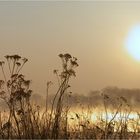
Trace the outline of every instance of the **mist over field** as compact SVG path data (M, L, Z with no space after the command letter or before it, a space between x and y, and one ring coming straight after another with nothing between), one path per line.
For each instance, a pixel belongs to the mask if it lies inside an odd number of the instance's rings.
M140 47L140 1L118 1L114 0L110 1L42 1L36 0L0 1L0 139L97 139L101 139L105 140L109 139L128 139L133 140L140 139Z
M83 105L89 106L87 105L94 106L99 106L97 107L103 106L103 97L102 95L103 93L107 95L112 99L116 99L120 97L125 97L128 102L128 103L134 107L136 108L134 109L139 109L140 107L140 89L129 89L113 87L109 87L102 89L98 91L91 91L88 93L84 95L73 93L69 98L70 106L74 107L77 103L81 103ZM45 101L44 97L38 94L33 94L32 98L33 102L35 102L39 104L45 105ZM51 93L50 92L50 96L49 100L51 105L51 100L52 100L54 95ZM111 100L110 102L109 101L110 105L112 104Z

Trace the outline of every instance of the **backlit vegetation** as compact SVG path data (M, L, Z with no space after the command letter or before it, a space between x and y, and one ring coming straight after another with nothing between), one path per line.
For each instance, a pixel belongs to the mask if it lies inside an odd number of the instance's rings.
M69 82L71 78L76 76L75 70L78 65L77 58L71 56L71 55L67 53L65 54L60 54L59 56L62 62L62 71L54 70L54 73L56 76L58 84L58 88L52 99L50 104L49 97L49 88L53 86L51 81L47 82L46 95L45 107L42 108L38 105L33 105L31 101L32 91L30 88L31 81L26 79L22 72L23 67L27 62L29 60L18 55L9 55L5 56L6 61L0 61L0 66L2 71L3 79L4 80L0 80L0 97L2 101L4 101L7 106L7 111L1 110L0 115L0 139L10 139L14 138L21 139L33 139L37 138L56 139L136 139L140 138L140 114L138 111L134 111L130 104L126 101L128 100L122 96L118 98L114 99L107 95L106 90L102 90L101 93L103 105L101 108L96 109L95 107L87 106L83 106L82 102L78 110L70 106L69 100L73 94L69 90L70 87Z

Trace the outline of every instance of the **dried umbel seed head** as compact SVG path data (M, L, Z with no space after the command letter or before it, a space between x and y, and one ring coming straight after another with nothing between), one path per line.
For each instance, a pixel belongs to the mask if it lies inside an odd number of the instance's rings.
M67 53L63 55L66 61L66 62L71 58L72 58L70 54Z
M28 90L27 95L29 98L31 96L32 92L32 90Z
M10 59L10 55L6 55L5 57L8 61Z
M1 66L6 63L4 61L0 61L0 66Z
M13 59L17 61L22 58L20 57L22 56L17 55L13 55Z
M72 60L70 61L72 66L74 66L78 67L79 66L77 62L74 60Z
M22 59L25 64L28 60L27 58L26 58L24 58Z
M67 63L72 57L69 53L65 53L67 54L59 54L59 56L63 61Z
M22 58L20 57L22 56L16 55L6 55L5 57L7 60L11 59L12 60L17 61Z
M17 62L16 63L16 64L18 67L21 66L21 63Z
M18 75L19 74L14 74L10 77L13 79L16 79Z
M24 79L25 76L21 74L17 76L19 77L17 78Z
M75 71L72 69L71 68L68 72L70 76L72 76L76 77Z
M31 82L31 80L24 80L24 84L25 86L29 86Z
M62 58L63 58L63 54L59 54L59 57Z

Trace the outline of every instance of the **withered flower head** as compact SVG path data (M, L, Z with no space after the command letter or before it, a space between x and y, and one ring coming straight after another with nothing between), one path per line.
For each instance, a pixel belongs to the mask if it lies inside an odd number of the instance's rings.
M24 79L24 75L20 74L19 76L18 74L18 78L20 78Z
M62 58L63 56L63 54L59 54L59 57Z
M27 58L26 58L24 58L22 59L25 64L28 60Z
M24 83L25 86L29 86L31 82L30 80L25 80Z
M64 53L64 57L67 59L68 59L72 58L70 54L66 53L65 55Z
M5 62L4 61L0 61L0 66L2 66Z
M66 62L66 63L72 58L70 54L67 53L63 55L64 59Z
M27 95L29 98L31 96L32 92L32 90L28 90Z
M18 55L13 55L13 59L18 61L18 60L22 57Z
M18 75L19 74L14 74L10 77L12 78L16 78Z
M79 60L75 57L72 58L76 61Z
M71 69L68 71L70 76L72 76L76 77L76 74L74 70L72 69Z
M21 66L21 63L17 62L16 63L16 64L18 67Z
M74 66L78 67L79 66L77 62L72 60L70 61L72 66Z
M7 55L4 57L8 60L10 57L11 56Z

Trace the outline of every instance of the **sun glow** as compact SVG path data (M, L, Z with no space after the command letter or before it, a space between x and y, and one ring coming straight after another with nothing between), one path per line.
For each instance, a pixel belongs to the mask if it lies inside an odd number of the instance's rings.
M69 124L71 128L79 126L79 122L81 124L85 124L88 120L90 123L88 124L92 125L92 124L96 126L97 124L97 127L99 123L103 123L104 126L106 121L108 122L106 123L112 122L114 124L115 122L114 129L115 130L117 130L118 125L122 123L125 123L126 119L127 121L128 131L133 132L134 130L140 123L138 114L134 112L132 112L129 114L128 114L125 112L118 113L116 116L115 113L114 113L110 111L106 114L106 112L102 111L104 112L97 110L89 113L92 113L90 114L85 111L86 112L81 112L80 110L75 112L70 112L68 116ZM115 115L115 118L114 116Z
M128 51L128 52L135 60L140 61L140 25L136 25L138 26L134 26L129 32L125 43L125 46Z

